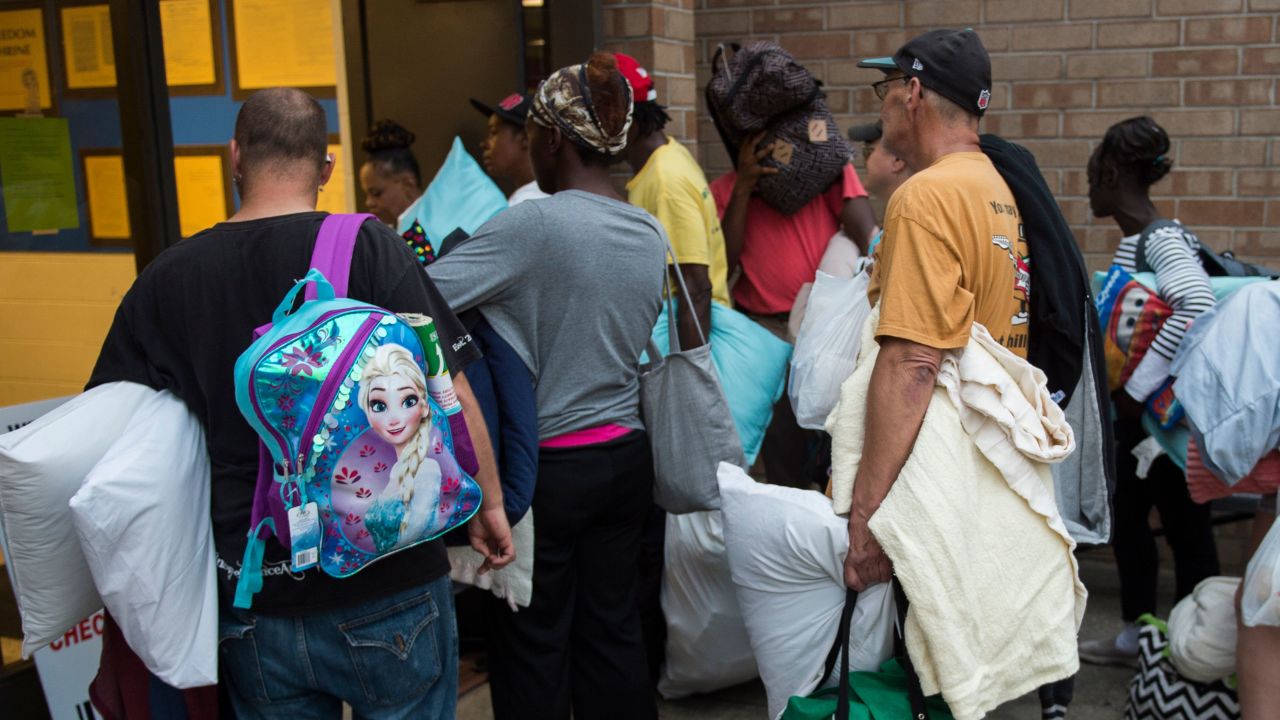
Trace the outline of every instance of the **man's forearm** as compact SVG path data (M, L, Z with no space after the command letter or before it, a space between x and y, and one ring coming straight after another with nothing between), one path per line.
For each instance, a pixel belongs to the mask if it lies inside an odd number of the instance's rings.
M880 351L873 370L867 397L865 430L862 459L856 476L850 522L859 517L865 522L876 510L889 492L911 452L933 393L942 354L939 350L906 340L886 337L882 338Z
M841 225L844 232L858 247L860 252L865 256L868 251L869 243L875 232L877 227L874 211L867 197L848 198L843 204L841 216Z
M735 187L721 220L722 230L725 240L726 259L728 266L728 272L731 276L739 264L742 251L744 247L748 205L750 200L750 191L743 191Z
M479 470L474 479L481 488L483 495L482 508L503 507L503 496L495 456L483 414L464 374L460 372L453 377L454 389L462 408L471 440L478 462Z
M711 317L711 303L710 292L708 291L693 297L693 307L694 313L689 313L689 305L681 298L677 303L678 309L678 324L677 328L682 349L686 350L695 348L700 346L710 339ZM693 322L696 313L698 325ZM699 337L699 325L703 336Z
M680 266L682 275L692 300L692 306L685 302L683 295L677 291L677 330L682 349L687 350L701 346L705 341L709 342L711 333L711 298L712 294L707 265L685 264ZM702 332L701 338L698 331L700 326ZM696 316L698 323L693 323Z

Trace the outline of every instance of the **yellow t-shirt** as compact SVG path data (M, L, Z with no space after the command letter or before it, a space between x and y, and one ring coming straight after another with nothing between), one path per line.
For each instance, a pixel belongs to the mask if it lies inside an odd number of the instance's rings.
M727 284L727 266L724 239L715 203L702 170L686 148L672 137L666 145L654 151L641 169L626 185L631 203L646 210L659 220L671 241L678 262L707 266L714 300L725 306L731 306Z
M980 152L948 154L907 180L892 196L887 208L883 240L868 293L871 303L880 302L880 325L876 335L902 338L939 349L961 348L968 342L972 322L982 323L999 343L1025 359L1028 339L1029 257L1020 216L1011 192L988 158Z

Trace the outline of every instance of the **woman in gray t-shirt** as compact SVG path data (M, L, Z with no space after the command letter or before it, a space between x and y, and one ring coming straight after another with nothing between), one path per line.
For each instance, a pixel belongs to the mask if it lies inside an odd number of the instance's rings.
M430 276L457 313L476 307L529 366L536 389L540 446L538 476L532 507L536 532L533 594L530 606L515 613L491 596L491 679L495 718L525 717L532 709L550 718L657 717L635 601L637 555L642 529L652 504L653 471L649 443L639 416L638 361L660 310L666 246L662 228L651 215L626 203L612 184L608 168L625 146L632 105L630 86L617 70L612 53L596 53L588 63L559 70L539 87L527 125L537 184L552 196L505 210L429 268Z

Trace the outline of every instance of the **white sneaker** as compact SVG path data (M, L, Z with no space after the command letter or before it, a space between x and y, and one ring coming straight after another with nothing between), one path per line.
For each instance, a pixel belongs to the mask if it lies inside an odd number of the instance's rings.
M1117 641L1119 638L1109 639L1083 641L1079 643L1078 650L1080 659L1091 664L1138 668L1139 663L1137 650L1129 651L1120 647Z

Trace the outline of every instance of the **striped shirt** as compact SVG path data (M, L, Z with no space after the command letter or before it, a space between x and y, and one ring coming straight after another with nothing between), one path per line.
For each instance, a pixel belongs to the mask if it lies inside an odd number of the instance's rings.
M1215 305L1216 300L1208 276L1200 262L1198 254L1200 243L1196 236L1180 224L1166 224L1152 230L1143 247L1145 264L1137 258L1139 234L1123 238L1112 261L1130 273L1136 273L1141 265L1155 272L1159 295L1173 308L1173 313L1159 330L1148 352L1125 385L1126 391L1137 400L1145 400L1169 378L1169 368L1187 329L1195 318Z

